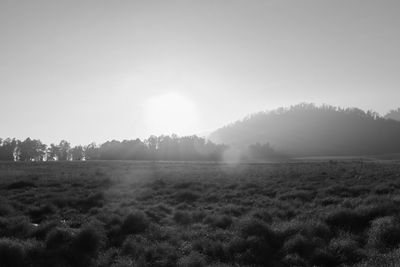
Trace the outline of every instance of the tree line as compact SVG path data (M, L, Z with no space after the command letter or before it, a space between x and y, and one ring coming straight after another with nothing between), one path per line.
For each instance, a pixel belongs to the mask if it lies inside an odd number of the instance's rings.
M93 143L83 146L73 146L67 141L63 140L58 144L50 144L49 146L36 139L27 138L22 141L14 138L0 139L0 160L5 161L56 161L79 160L205 160L216 161L221 159L223 154L226 149L226 145L217 145L203 138L192 136L179 137L175 135L169 136L151 136L147 139L143 140L138 139L118 141L116 140L108 141L99 145Z
M0 139L0 161L70 161L93 160L156 160L179 161L219 161L226 160L225 153L229 152L229 146L222 144L216 144L206 139L195 136L189 136L179 137L175 135L169 136L151 136L147 139L142 140L138 139L118 141L116 140L108 141L99 145L93 143L83 146L73 146L68 142L63 140L58 144L50 144L49 146L36 139L27 138L22 141L14 138ZM263 144L257 143L240 149L240 159L244 161L277 159L282 158L283 155L277 152L271 147L269 143Z

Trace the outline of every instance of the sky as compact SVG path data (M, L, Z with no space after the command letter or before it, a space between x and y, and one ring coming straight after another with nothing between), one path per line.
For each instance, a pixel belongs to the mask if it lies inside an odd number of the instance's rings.
M56 142L65 139L74 144L85 144L115 139L146 138L152 134L204 134L252 113L305 102L373 110L383 114L400 106L400 2L396 0L325 0L291 0L222 0L142 1L102 0L84 1L1 0L0 5L0 137L37 138L47 143Z

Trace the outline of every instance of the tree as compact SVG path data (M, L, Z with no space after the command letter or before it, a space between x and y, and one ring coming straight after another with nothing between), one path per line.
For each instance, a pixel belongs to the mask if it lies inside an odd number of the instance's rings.
M15 159L15 155L18 143L19 142L15 139L12 139L8 138L4 140L2 139L0 139L0 160L5 161L14 161Z
M385 115L386 120L387 119L390 119L398 121L400 121L400 108L397 108L399 109L389 111L389 113Z
M59 149L57 157L59 161L64 161L69 160L70 152L71 146L70 148L70 143L64 140L62 140L58 146L58 150Z
M92 143L84 147L84 156L85 160L98 160L100 158L99 147L94 143Z
M72 148L70 152L71 156L72 161L73 160L77 160L79 161L83 159L84 157L84 150L82 146L76 146Z
M28 138L18 144L18 156L19 160L24 161L43 161L44 156L46 153L46 145L42 144L40 140L32 139Z
M58 160L58 155L60 154L59 150L59 146L55 145L56 144L51 144L47 151L47 160L50 161Z

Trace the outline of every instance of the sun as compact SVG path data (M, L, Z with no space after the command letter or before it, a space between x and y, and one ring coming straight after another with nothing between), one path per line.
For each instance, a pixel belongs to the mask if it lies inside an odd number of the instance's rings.
M145 120L152 134L160 135L161 134L168 135L172 134L185 135L189 135L194 134L198 126L198 113L195 105L193 101L179 93L173 92L163 94L151 97L145 103Z

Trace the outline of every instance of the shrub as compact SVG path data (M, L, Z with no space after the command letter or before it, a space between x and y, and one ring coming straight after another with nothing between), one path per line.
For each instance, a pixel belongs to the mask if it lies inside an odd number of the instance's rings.
M179 211L175 212L173 217L174 221L178 223L179 224L183 225L187 225L191 223L191 214L189 212L183 211Z
M129 267L136 266L134 261L131 259L127 257L120 257L115 260L115 262L110 266L113 267ZM144 266L142 265L136 265L139 266Z
M220 228L225 229L229 227L232 223L232 218L228 215L209 215L204 219L204 223L211 225L211 226Z
M287 254L297 254L305 258L308 258L315 248L315 246L314 242L310 239L300 234L297 234L293 236L286 240L283 246L283 251Z
M267 224L259 220L253 219L244 219L238 223L237 227L241 238L237 239L230 243L229 250L232 255L237 261L248 264L265 265L273 265L281 245L281 237L269 228Z
M83 209L86 210L88 210L93 207L102 207L104 204L105 200L105 196L103 192L95 192L97 193L93 193L83 199L79 200L77 204Z
M103 234L100 229L97 229L92 226L93 227L87 227L79 231L77 235L75 236L73 241L72 244L73 248L78 254L89 255L91 256L97 254L97 253L103 244L105 238Z
M37 207L34 207L29 210L29 214L34 221L38 221L38 222L42 221L45 216L50 214L54 214L57 210L57 208L52 204L48 204Z
M314 251L312 256L311 259L312 266L318 266L331 267L336 266L338 265L338 261L336 257L329 251L325 249L321 249L319 248Z
M246 212L246 208L245 207L233 204L229 204L222 207L222 211L224 214L231 215L237 217L241 216L242 215Z
M141 233L145 231L149 225L149 220L145 213L138 211L136 211L126 216L122 224L122 230L123 234L129 235L130 234L136 234Z
M0 240L0 266L5 267L15 267L24 266L24 262L26 254L24 247L19 241L7 238L3 238L1 239Z
M304 202L305 201L309 201L313 200L316 194L316 193L312 191L302 190L295 190L282 194L279 198L279 199L284 200L295 200L297 199Z
M363 217L366 221L370 221L376 218L388 216L395 215L399 214L400 210L399 204L392 201L382 201L382 199L381 199L377 201L383 202L378 204L374 203L366 206L362 206L358 208L358 211Z
M36 186L33 182L27 181L16 181L18 182L14 182L10 184L5 188L10 190L14 189L22 189L32 187L36 187Z
M355 211L348 209L340 208L342 209L335 210L328 214L325 221L330 226L337 229L341 229L351 231L362 231L368 224L368 219L362 216L358 213Z
M228 257L228 253L226 249L226 248L222 242L217 240L213 240L209 238L199 238L192 243L192 246L193 250L197 251L204 255L207 255L207 257L217 260L225 261Z
M218 263L213 263L206 265L209 267L232 267L232 265L224 263L216 262Z
M200 198L200 195L192 191L188 190L183 190L185 191L181 191L175 194L175 199L180 202L186 202L190 203L195 201Z
M325 223L318 221L314 221L314 220L302 222L296 220L292 220L292 221L281 224L279 231L283 237L287 238L293 235L300 234L312 238L318 238L323 240L327 240L331 238L332 234L329 228Z
M140 262L144 265L138 265L141 266L172 266L176 265L177 255L176 249L169 244L165 242L150 241L142 236L129 236L124 242L121 249L122 255L131 257L135 262Z
M267 223L271 223L273 220L272 216L271 215L268 211L269 210L263 209L258 209L252 213L252 216L257 219L259 219Z
M179 267L202 267L206 266L206 261L205 256L197 252L191 252L190 254L179 259L178 264Z
M0 200L0 216L4 216L12 214L14 211L14 209L10 204L2 202L4 200Z
M330 197L326 197L321 200L321 204L324 206L333 205L335 205L341 202L341 199L337 197L329 196Z
M365 256L357 241L354 240L351 235L343 235L331 240L328 248L336 258L341 264L348 264L352 265L362 260Z
M131 235L126 238L121 247L121 251L123 255L128 255L133 258L137 258L141 255L144 255L146 246L150 246L150 244L147 239L146 239L141 236L135 236Z
M170 244L166 242L152 242L152 246L148 248L145 254L146 255L146 259L150 264L147 265L156 266L161 266L159 267L166 266L164 267L171 266L175 266L178 259L178 255L176 249Z
M283 261L286 265L287 266L305 267L308 266L307 262L297 254L288 254L284 256Z
M145 210L145 213L151 221L158 223L167 216L165 214L157 209L153 207L152 207Z
M53 220L49 221L46 221L42 223L37 227L34 230L31 236L36 238L39 239L45 239L48 233L57 226L59 225L59 221Z
M11 237L22 238L20 239L26 238L30 236L34 229L33 225L32 225L27 217L21 216L17 216L19 217L12 217L1 222L2 226L0 230L0 232L2 236Z
M371 227L368 233L368 244L373 247L381 251L393 248L400 244L400 228L399 221L392 217L383 217L376 219L372 222Z
M195 222L199 222L203 221L203 220L206 216L207 213L205 211L201 210L196 210L192 212L192 220Z
M383 267L397 267L399 266L400 258L400 249L399 249L383 254L378 253L374 253L370 255L369 255L367 260L357 265L357 267L378 267L376 266Z
M112 248L100 253L96 261L96 262L95 266L100 267L107 267L112 266L118 256L119 252L119 250L115 248Z
M263 222L263 221L255 219L247 219L249 218L242 220L238 223L239 232L240 232L242 236L247 237L251 236L262 237L268 240L277 240L277 235L270 229L268 225Z
M69 229L57 227L57 228L52 229L48 234L45 241L46 248L53 250L62 250L67 249L70 244L72 240L73 234L71 230Z
M168 214L170 214L172 211L171 207L168 206L164 204L161 203L157 205L156 208L162 212Z

